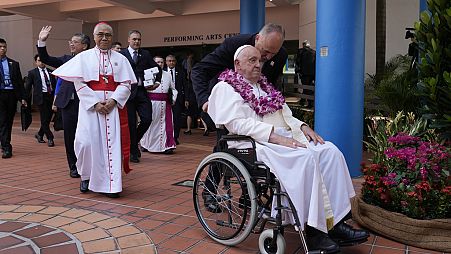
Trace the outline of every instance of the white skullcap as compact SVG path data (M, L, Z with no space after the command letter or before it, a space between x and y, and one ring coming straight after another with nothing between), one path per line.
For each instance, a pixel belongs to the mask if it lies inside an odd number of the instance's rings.
M248 47L253 47L250 45L242 45L244 46L240 46L236 51L234 55L234 60L238 60L237 59L242 50Z

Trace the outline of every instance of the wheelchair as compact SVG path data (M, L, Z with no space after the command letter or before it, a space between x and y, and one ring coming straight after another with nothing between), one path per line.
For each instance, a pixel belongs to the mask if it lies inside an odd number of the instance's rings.
M282 215L282 211L289 211L295 219L295 228L299 235L305 252L310 254L323 253L322 251L309 251L307 246L305 237L301 229L301 225L294 206L286 193L281 191L281 186L276 177L264 163L257 161L255 141L251 137L236 135L224 135L217 143L216 151L202 160L197 169L194 180L193 195L193 200L196 214L201 225L208 235L215 241L228 246L233 246L242 242L252 233L260 234L259 239L259 251L264 254L284 254L286 246L284 235L284 227ZM247 148L229 148L228 142L239 142L252 144ZM207 196L216 203L217 210L210 209L209 204L205 201ZM276 205L273 209L277 212L276 218L271 217L271 209L274 197ZM289 207L282 205L282 197L288 198ZM267 221L275 225L273 229L265 229Z

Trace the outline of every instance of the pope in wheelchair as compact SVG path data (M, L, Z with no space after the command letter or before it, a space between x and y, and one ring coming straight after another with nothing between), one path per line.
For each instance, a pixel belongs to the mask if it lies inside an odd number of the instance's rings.
M333 143L325 141L305 123L293 117L281 93L274 88L261 73L262 65L259 52L254 46L244 45L237 49L234 56L234 70L225 70L219 77L220 82L214 86L209 99L208 112L216 125L222 125L232 134L249 136L253 138L257 160L264 163L279 182L282 192L287 194L282 203L277 204L276 199L272 199L271 217L282 216L285 224L289 223L297 226L298 231L305 231L306 238L300 233L305 248L316 253L337 253L340 246L350 245L366 241L369 236L368 231L355 229L344 221L349 218L351 207L350 198L354 197L355 193L344 156ZM232 246L238 242L228 242L221 229L213 228L208 222L215 220L216 225L222 224L215 218L228 209L228 214L223 221L232 221L228 228L243 228L244 222L236 219L239 210L248 205L243 200L244 195L251 200L256 200L260 193L266 192L259 189L253 195L249 183L258 182L244 173L239 173L235 180L231 180L227 186L213 190L207 187L210 181L217 185L218 177L212 177L214 169L211 164L205 181L202 195L207 212L196 212L206 230L215 240ZM224 195L229 197L234 183L240 184L245 189L235 207L231 201L229 205L224 205ZM209 161L226 164L232 168L237 167L223 161L234 161L233 158L220 159L213 154ZM269 247L263 253L280 253ZM226 190L220 201L216 192ZM264 239L260 245L270 246ZM280 209L292 205L293 209ZM230 236L240 234L234 231ZM226 173L222 172L222 177L227 177ZM234 142L239 148L240 142ZM199 183L196 176L195 185ZM247 217L252 216L252 211ZM245 178L242 182L239 178Z

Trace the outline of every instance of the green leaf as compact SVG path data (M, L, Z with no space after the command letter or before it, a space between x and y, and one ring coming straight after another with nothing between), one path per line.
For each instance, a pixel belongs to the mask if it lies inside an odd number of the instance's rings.
M431 38L431 42L432 46L434 52L437 51L437 46L436 42L434 38Z
M430 20L430 17L428 12L427 11L423 11L420 15L420 19L423 23L428 24Z

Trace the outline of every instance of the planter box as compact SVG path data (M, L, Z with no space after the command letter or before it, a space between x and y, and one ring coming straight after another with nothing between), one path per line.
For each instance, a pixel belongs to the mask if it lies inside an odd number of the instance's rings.
M388 211L379 207L367 204L360 198L357 197L352 200L352 211L353 219L362 226L375 232L383 236L404 244L421 248L434 250L444 252L451 252L451 219L419 220L413 219L398 213Z

